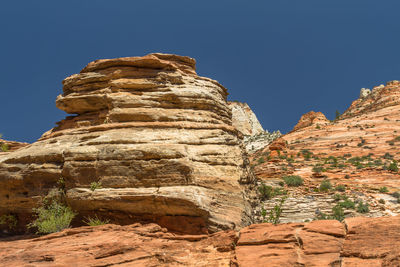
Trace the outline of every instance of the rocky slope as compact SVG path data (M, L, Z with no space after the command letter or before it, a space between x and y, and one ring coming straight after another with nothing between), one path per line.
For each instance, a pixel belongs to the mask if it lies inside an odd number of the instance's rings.
M0 156L0 215L15 214L21 227L31 220L32 208L54 187L61 187L65 190L67 203L80 214L73 223L77 226L84 216L96 214L122 224L137 222L156 222L176 232L197 233L242 227L251 223L250 207L245 195L243 185L252 181L247 159L241 145L241 135L232 125L232 112L226 100L227 90L216 81L198 76L195 71L195 60L188 57L163 54L151 54L147 56L99 60L89 63L79 74L75 74L63 80L63 94L58 97L56 103L57 107L73 115L59 122L58 126L44 134L37 142L13 152Z
M277 187L283 182L281 178L290 175L298 175L304 179L304 184L299 187L284 187L290 191L289 197L283 206L284 214L281 221L301 221L315 219L321 212L330 213L333 207L342 202L337 194L354 202L362 201L369 203L369 212L362 214L358 212L356 208L345 208L345 216L371 216L394 215L400 213L400 202L396 192L400 191L400 175L396 167L400 157L400 81L393 81L384 86L379 86L373 89L371 93L361 92L361 98L354 101L350 107L335 121L329 122L321 112L311 112L303 115L299 122L292 131L263 149L252 155L252 163L256 176L270 186ZM319 189L324 178L331 183L332 188L323 192ZM266 209L275 206L276 199L272 199L265 202Z
M169 233L166 229L154 224L141 225L137 224L127 226L107 225L95 227L80 227L41 237L26 240L0 239L0 265L5 266L142 266L237 266L241 267L266 266L271 267L291 266L324 267L341 266L345 267L368 266L374 267L383 266L389 267L400 266L400 216L383 218L350 218L341 223L335 220L316 221L309 223L296 223L273 225L268 223L249 226L237 232L231 230L223 231L210 235L180 235Z

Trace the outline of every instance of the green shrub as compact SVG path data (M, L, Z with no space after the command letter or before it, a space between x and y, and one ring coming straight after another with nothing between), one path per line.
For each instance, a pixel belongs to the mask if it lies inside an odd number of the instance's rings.
M398 169L397 163L394 159L391 164L388 166L388 170L394 172L398 172L399 168Z
M0 216L0 225L6 225L10 230L15 228L17 225L17 219L14 215L8 214L9 215L4 215Z
M340 185L336 186L335 190L341 192L345 192L346 190L346 189L345 185Z
M28 225L29 228L36 228L38 233L46 234L60 231L69 227L72 220L76 214L69 207L64 204L64 192L58 189L53 189L49 191L47 196L43 199L40 207L33 210L37 217L33 222Z
M386 152L383 157L385 159L392 160L393 159L393 155L392 155L388 152Z
M322 167L324 166L316 165L312 168L312 171L315 173L320 173L325 171L327 170Z
M269 199L273 197L273 188L270 186L268 186L263 183L258 187L259 194L260 192L260 197L262 200Z
M291 175L289 176L285 176L282 178L287 185L290 186L296 187L302 185L303 183L303 179L299 176L295 175Z
M75 213L68 207L60 203L53 199L50 204L40 207L34 210L37 215L37 219L29 225L30 228L34 227L37 228L38 233L42 233L44 234L58 232L69 227L71 222L75 215Z
M379 192L382 193L386 193L390 190L387 189L387 187L381 187L380 189L379 187Z
M336 220L341 221L345 218L344 214L344 210L343 209L340 205L337 205L332 208L332 218Z
M102 188L102 183L100 182L92 182L90 185L91 192L92 191L96 191L94 190L98 189Z
M96 226L108 224L111 221L107 219L106 220L102 220L95 215L95 217L89 217L85 219L87 220L83 222L90 226Z
M335 194L333 197L333 198L335 201L339 201L343 199L343 196L339 194Z
M1 143L1 151L3 152L7 152L9 149L8 145L4 143Z
M277 224L280 222L280 218L282 213L282 206L286 199L286 197L282 197L277 204L275 204L274 208L270 210L269 216L267 220L267 222L275 224Z
M362 213L368 213L369 211L369 207L368 203L365 203L364 205L363 201L360 201L357 206L357 212Z
M400 192L395 192L391 194L392 196L396 198L400 198Z
M383 199L379 199L379 201L378 202L382 204L385 204L385 200Z
M322 191L329 191L332 187L332 186L329 180L325 179L321 182L321 183L319 187L319 190Z
M350 209L354 209L355 207L355 203L352 201L348 199L344 200L345 201L338 203L340 204L337 204L343 208Z

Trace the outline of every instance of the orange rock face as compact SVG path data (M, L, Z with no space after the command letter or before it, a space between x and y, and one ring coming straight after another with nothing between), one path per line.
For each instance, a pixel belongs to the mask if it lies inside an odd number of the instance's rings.
M299 121L295 126L292 131L293 132L298 130L304 128L314 125L324 125L329 123L329 121L325 116L323 113L319 112L310 111L302 116Z
M268 223L248 226L239 233L231 230L208 235L175 235L155 224L137 224L125 226L109 225L68 229L58 233L31 239L0 239L0 266L7 266L238 266L243 267L266 266L316 266L320 267L329 266L400 266L400 231L400 216L383 218L351 218L342 223L335 220L317 221L303 224L297 223L274 225Z
M361 98L354 101L348 109L335 121L329 122L322 113L310 112L302 116L299 122L292 131L263 149L251 155L255 175L261 180L276 186L284 175L297 175L303 178L304 182L303 186L298 188L286 188L297 198L308 196L317 200L323 195L333 197L334 193L344 194L354 200L361 199L369 204L370 212L363 214L355 214L355 209L346 211L346 216L376 216L400 214L400 202L389 194L400 191L400 173L398 172L400 156L400 81L393 81L384 86L375 87L370 94L362 94ZM291 209L293 215L295 209L303 213L312 203L299 201L295 206L285 206L284 210ZM320 193L319 189L321 182L325 179L329 180L332 186L330 190ZM333 190L338 186L342 186L341 191ZM325 207L314 207L316 212ZM288 143L284 146L282 140ZM332 208L336 202L332 202Z

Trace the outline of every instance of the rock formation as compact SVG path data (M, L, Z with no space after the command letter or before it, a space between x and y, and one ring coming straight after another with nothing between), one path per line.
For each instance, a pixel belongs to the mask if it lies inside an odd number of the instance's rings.
M329 121L325 116L323 113L319 112L310 111L302 116L298 122L294 127L292 131L293 132L303 128L308 127L314 125L314 126L319 125L325 125L329 123Z
M400 157L400 81L391 81L385 86L375 87L370 94L354 101L348 109L336 121L328 122L322 113L311 112L303 115L299 122L293 130L281 138L287 142L287 147L280 147L280 153L276 153L277 146L275 142L251 155L255 175L269 186L277 187L282 181L282 177L289 175L298 175L304 179L304 185L297 188L285 187L291 194L283 206L282 222L301 222L318 218L319 212L328 213L342 200L335 200L335 193L344 195L354 202L361 200L369 205L369 211L363 214L359 213L356 208L344 208L345 217L358 216L369 216L373 217L400 214L400 201L396 196L396 192L400 192L400 174L397 170ZM332 189L325 192L320 192L319 188L324 178L330 181ZM264 208L268 210L274 206L279 197L265 201ZM338 185L341 191L334 190Z
M236 266L241 267L266 266L270 267L293 266L321 267L342 266L377 266L392 267L400 265L400 216L381 218L356 218L346 219L343 224L335 220L316 221L308 223L297 223L274 225L267 223L249 226L243 229L239 233L231 230L223 231L210 235L180 235L169 233L166 229L154 224L143 225L137 224L126 226L108 225L93 227L80 227L41 237L23 240L0 239L0 265L5 266L158 266Z
M3 153L12 152L29 145L28 143L20 142L5 140L0 138L0 154Z
M252 136L260 134L264 132L264 130L253 111L250 108L247 103L243 103L235 101L233 102L229 102L229 106L231 107L232 111L232 122L233 126L237 128L243 135L247 135Z
M233 126L241 132L244 136L244 144L247 152L252 153L270 144L272 141L281 136L281 134L279 130L271 133L263 129L262 125L261 125L253 111L249 108L248 104L236 101L228 102L232 110L232 122Z
M37 142L11 153L0 156L0 214L17 214L21 226L27 223L32 210L43 196L60 182L65 183L66 198L69 205L79 213L75 225L84 216L97 214L123 224L140 221L155 222L177 232L195 233L242 227L251 223L250 208L241 183L248 183L252 179L241 144L241 135L232 125L232 114L226 100L227 90L216 81L196 75L194 58L163 54L152 54L145 56L99 60L89 63L79 74L75 74L63 80L63 94L58 97L56 103L57 107L73 115L59 122L58 126L44 134ZM93 184L101 184L102 188L93 188Z

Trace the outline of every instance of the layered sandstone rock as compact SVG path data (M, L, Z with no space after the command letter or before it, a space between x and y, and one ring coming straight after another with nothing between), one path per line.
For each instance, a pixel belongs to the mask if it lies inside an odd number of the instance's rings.
M5 140L0 138L0 154L2 153L11 152L15 151L21 148L25 147L29 145L29 143L20 142L14 141Z
M244 103L235 101L233 102L229 102L229 106L231 107L232 111L232 122L233 126L237 128L243 135L247 135L252 136L260 134L264 132L264 130L262 126L258 120L254 112L250 108L247 103Z
M265 266L314 266L318 267L347 266L377 266L391 267L400 265L400 231L400 216L373 219L367 218L356 218L348 219L343 223L333 220L315 221L308 223L295 223L275 225L267 223L248 226L239 232L224 231L208 235L180 235L169 233L166 229L154 224L143 225L139 224L125 226L109 225L94 227L80 227L37 238L16 240L10 239L0 239L0 265L5 266L142 266L237 266L242 267Z
M252 225L242 230L236 249L236 256L239 266L314 266L318 267L331 266L399 266L399 260L400 252L398 248L400 244L400 233L398 229L400 222L400 216L393 217L369 219L363 218L354 218L346 220L344 224L332 220L311 222L307 224L284 224L276 226L269 224Z
M314 125L314 126L319 125L325 125L329 123L329 121L325 116L323 113L319 112L310 111L302 116L298 122L294 127L292 131L293 132L303 128L308 127Z
M301 221L314 219L319 210L328 210L335 206L339 201L332 201L335 193L343 194L355 201L360 200L369 203L369 212L362 214L358 214L354 210L345 210L346 216L362 215L367 216L376 216L400 214L400 201L390 194L400 192L400 174L395 167L400 159L400 82L392 81L383 86L375 87L370 94L364 95L359 99L355 100L344 114L334 121L328 122L323 115L313 112L303 115L293 131L281 137L288 143L286 147L280 146L280 154L276 153L277 144L273 143L251 156L255 175L269 185L276 187L285 175L300 175L304 180L304 185L298 188L286 188L295 200L288 203L284 210L284 216L283 221ZM332 190L325 192L318 192L320 184L324 179L328 179L332 185ZM342 186L343 192L334 191L336 186ZM266 208L273 207L274 203L265 203Z
M137 221L157 222L175 231L198 233L245 226L251 222L249 208L241 183L248 183L251 179L246 158L241 146L241 134L232 126L231 111L226 101L227 90L216 81L195 75L195 59L175 55L151 54L147 56L99 60L90 63L78 74L74 74L63 81L63 94L57 98L56 106L68 113L75 114L58 123L57 127L44 134L38 141L27 147L0 157L0 214L12 213L18 215L21 225L40 199L61 180L65 181L65 186L67 201L80 215L75 223L87 215L96 213L120 223L131 223ZM101 183L102 189L90 190L92 183Z

